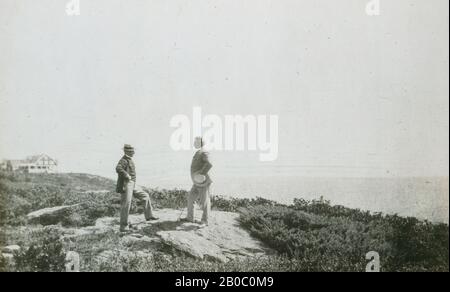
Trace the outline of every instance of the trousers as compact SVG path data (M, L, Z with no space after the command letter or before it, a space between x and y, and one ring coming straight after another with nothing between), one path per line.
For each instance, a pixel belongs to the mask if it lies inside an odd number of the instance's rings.
M124 192L121 195L120 225L122 227L128 226L128 220L131 204L132 197L134 197L140 201L144 204L144 215L147 220L153 216L153 210L150 199L149 194L140 187L135 185L135 181L130 181L126 183Z
M194 203L198 200L201 208L203 212L202 217L202 222L208 223L208 220L211 206L210 195L210 189L209 185L207 186L201 186L193 185L188 195L188 207L187 220L194 222Z

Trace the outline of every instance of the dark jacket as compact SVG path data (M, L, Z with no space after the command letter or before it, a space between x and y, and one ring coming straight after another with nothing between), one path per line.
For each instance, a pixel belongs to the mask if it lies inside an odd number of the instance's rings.
M206 180L204 184L208 185L212 183L212 181L208 173L209 171L212 167L212 165L209 160L209 153L201 150L200 150L195 153L195 154L192 160L191 167L191 176L192 180L195 174L201 174L206 176Z
M116 192L120 193L124 192L124 186L127 181L128 183L128 175L131 176L131 181L136 181L136 177L135 166L133 161L130 157L124 156L123 156L118 163L116 167L116 171L118 175L118 177L116 187Z

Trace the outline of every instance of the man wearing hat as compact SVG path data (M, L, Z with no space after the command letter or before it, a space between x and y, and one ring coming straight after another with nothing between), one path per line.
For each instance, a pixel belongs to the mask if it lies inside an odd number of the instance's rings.
M191 165L191 178L193 182L193 185L189 194L188 195L188 212L186 221L194 222L194 202L198 199L203 212L201 222L202 225L208 225L208 220L210 209L210 194L209 192L212 181L210 178L208 173L212 166L209 160L209 153L204 150L204 143L202 137L196 137L194 143L194 147L198 150L193 157Z
M159 218L154 217L152 211L152 206L150 200L149 194L140 187L136 185L136 175L135 166L132 158L135 152L133 147L129 144L125 144L123 149L124 151L124 155L117 164L116 170L118 177L116 191L121 194L120 226L120 231L124 232L129 230L128 218L131 205L131 200L133 196L144 203L144 213L146 221L152 220L156 220Z

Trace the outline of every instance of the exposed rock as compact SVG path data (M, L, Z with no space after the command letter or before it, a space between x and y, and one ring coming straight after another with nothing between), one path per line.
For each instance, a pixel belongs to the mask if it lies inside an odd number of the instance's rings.
M30 223L37 223L45 225L50 225L59 223L61 221L61 217L67 216L68 212L80 205L79 204L60 206L42 209L28 213L27 218Z
M197 234L192 233L194 232L180 231L167 231L163 232L158 232L159 237L160 236L164 243L172 247L188 254L194 257L201 259L210 259L223 262L227 261L227 259L222 252L219 246L213 242L208 240L200 239Z
M65 264L66 272L79 272L80 268L80 260L78 252L70 251L68 252L67 252L65 260L66 262Z
M158 238L150 238L150 237L139 234L140 235L134 235L124 236L120 239L120 243L124 246L125 246L133 250L142 250L140 251L148 250L152 250L158 247L158 246L161 242L162 241Z
M7 253L2 253L2 257L7 260L7 261L9 264L13 264L14 260L14 258L13 254Z
M15 252L20 251L21 247L17 245L8 245L10 246L6 246L2 248L2 252L6 254L13 254Z
M130 215L129 220L136 230L131 234L126 234L121 238L121 242L124 246L131 247L135 250L155 249L161 241L166 246L200 259L207 259L225 262L231 259L239 257L261 256L274 251L265 247L257 240L251 237L249 233L240 227L237 220L239 215L235 213L216 211L211 212L209 225L205 227L201 227L197 224L186 222L181 222L178 220L180 211L171 209L162 209L154 212L159 219L155 221L145 221L142 215ZM118 232L119 218L102 218L96 221L96 228ZM201 215L198 211L196 215Z
M7 269L7 270L15 265L14 256L13 254L9 253L1 253L1 257L5 260L5 267L4 265L3 269Z
M209 225L201 228L197 224L187 223L183 223L174 230L161 231L157 232L165 244L169 245L200 259L212 259L224 262L239 257L261 256L273 252L265 247L257 240L250 236L248 232L239 227L237 220L239 215L235 213L215 211L211 214Z
M115 250L106 250L97 256L98 264L107 265L109 260L115 257L125 258L129 256L149 256L155 251L162 251L166 253L177 255L181 253L200 259L226 262L231 259L245 257L262 256L274 252L263 245L246 231L240 227L237 220L239 215L235 213L216 211L211 211L209 226L202 227L198 224L179 221L180 210L168 209L155 210L155 215L160 219L152 221L146 221L143 215L129 215L129 221L134 228L128 233L119 233L119 217L108 217L97 219L95 226L79 228L64 228L59 226L64 238L72 241L78 238L111 233L108 237L112 240L117 240L117 243L113 243ZM202 212L197 212L196 216L200 216Z

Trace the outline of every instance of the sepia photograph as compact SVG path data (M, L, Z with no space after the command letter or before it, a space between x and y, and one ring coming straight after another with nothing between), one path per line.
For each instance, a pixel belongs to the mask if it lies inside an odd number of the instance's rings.
M194 287L205 290L216 287L275 287L281 283L277 275L294 272L449 272L449 1L445 0L23 0L0 0L0 272L162 272L175 275L171 280L158 279L173 287Z

